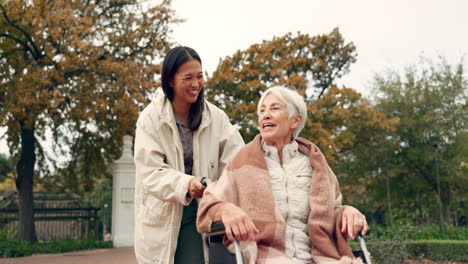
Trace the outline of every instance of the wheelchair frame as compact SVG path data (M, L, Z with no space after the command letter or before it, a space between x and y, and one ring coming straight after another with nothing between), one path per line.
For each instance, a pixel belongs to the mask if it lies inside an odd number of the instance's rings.
M209 264L244 264L244 260L243 255L241 251L240 245L238 241L234 241L235 251L235 255L227 250L223 243L223 239L225 232L225 228L223 222L214 222L211 227L211 232L206 233L207 237L206 238L209 250ZM353 251L353 254L357 257L361 257L364 263L368 264L372 264L370 256L364 238L360 231L357 237L359 241L361 250L359 251Z

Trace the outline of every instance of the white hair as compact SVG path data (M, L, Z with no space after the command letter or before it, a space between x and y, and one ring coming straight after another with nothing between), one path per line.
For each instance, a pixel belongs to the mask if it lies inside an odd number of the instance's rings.
M261 106L265 98L268 94L272 94L276 96L281 100L287 105L287 110L290 118L294 117L299 114L302 116L301 122L297 128L293 130L292 138L296 139L304 127L307 118L307 114L306 105L303 98L300 94L295 91L282 86L273 86L265 91L262 95L258 103L257 108L257 113L259 116Z

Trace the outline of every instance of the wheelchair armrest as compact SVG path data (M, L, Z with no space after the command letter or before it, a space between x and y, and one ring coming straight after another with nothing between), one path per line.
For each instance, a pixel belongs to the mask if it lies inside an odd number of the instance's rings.
M230 253L223 245L223 239L225 232L225 227L222 221L218 222L213 222L211 226L211 232L206 233L207 237L205 238L209 248L209 254L210 264L231 264L229 263L243 264L244 262L243 256L240 245L238 241L234 241L235 254ZM218 260L214 260L218 258Z
M224 235L225 233L225 227L223 223L223 222L219 221L221 222L213 222L211 226L211 231L207 233L207 236L211 236Z

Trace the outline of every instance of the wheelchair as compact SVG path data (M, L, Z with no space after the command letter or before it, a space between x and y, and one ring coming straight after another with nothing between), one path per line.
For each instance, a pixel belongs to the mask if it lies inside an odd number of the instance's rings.
M244 264L244 259L240 247L239 241L234 241L235 253L232 253L227 250L223 243L223 239L225 232L224 224L221 222L214 222L211 227L211 231L206 234L207 236L206 241L208 246L209 254L209 264ZM363 237L359 231L358 238L361 250L353 251L354 256L362 259L364 263L368 264L372 264L369 253L366 246L365 241Z

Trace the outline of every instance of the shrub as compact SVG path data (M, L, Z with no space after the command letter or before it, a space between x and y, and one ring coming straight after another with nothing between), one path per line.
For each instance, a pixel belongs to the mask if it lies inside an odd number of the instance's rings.
M439 261L441 260L446 261L468 261L468 240L461 241L449 240L421 240L417 241L408 241L407 246L408 250L412 257L417 258L422 258Z
M17 232L15 230L11 230L7 229L5 230L0 230L0 241L11 240L15 240L17 237Z

